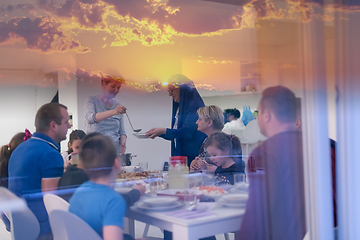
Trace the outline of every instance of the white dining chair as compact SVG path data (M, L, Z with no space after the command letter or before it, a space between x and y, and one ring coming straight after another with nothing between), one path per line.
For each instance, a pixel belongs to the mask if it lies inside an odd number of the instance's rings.
M9 208L2 210L10 222L11 236L11 240L36 240L40 232L40 226L38 221L36 217L30 209L25 204L20 207L17 205L14 209L14 206L10 206ZM0 195L2 199L6 198L8 200L12 200L15 202L19 202L24 201L7 189L2 187L0 190Z
M305 236L304 236L303 240L310 240L310 236L309 232L306 232Z
M46 193L43 198L45 207L48 214L50 214L51 211L55 210L59 210L68 211L69 207L69 203L62 198L56 195L50 193Z
M263 135L261 133L258 124L257 119L250 121L245 128L238 137L240 138L240 141L242 145L242 148L243 160L247 166L247 164L248 156L254 148L258 146L261 142L266 140L267 138Z
M87 223L77 216L67 211L59 210L52 210L49 215L50 223L53 232L54 240L102 240L102 238L96 233L94 229L87 224Z

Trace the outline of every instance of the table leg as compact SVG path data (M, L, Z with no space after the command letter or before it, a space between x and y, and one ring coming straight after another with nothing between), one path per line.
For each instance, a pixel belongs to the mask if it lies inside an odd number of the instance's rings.
M146 226L145 226L142 238L146 238L147 237L150 225L151 224L146 224Z
M234 238L235 240L240 238L239 235L240 237L239 232L240 231L236 231L235 233L234 231Z
M135 226L134 219L130 219L126 217L124 217L124 232L130 235L135 238Z

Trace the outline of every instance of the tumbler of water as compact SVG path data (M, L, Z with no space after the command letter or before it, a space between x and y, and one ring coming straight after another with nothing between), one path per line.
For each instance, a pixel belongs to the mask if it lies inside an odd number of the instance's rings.
M200 173L194 173L192 174L187 174L186 178L188 178L188 186L185 190L185 195L184 197L186 206L189 208L194 209L197 207L197 197L198 187L202 186L201 185L202 179L202 174Z
M245 173L237 173L235 174L234 175L234 185L237 191L238 190L245 190Z

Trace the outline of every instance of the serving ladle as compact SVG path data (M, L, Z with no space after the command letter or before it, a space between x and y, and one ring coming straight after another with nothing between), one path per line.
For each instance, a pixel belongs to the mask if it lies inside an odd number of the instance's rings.
M143 129L134 129L129 117L127 113L128 112L125 112L130 124L133 131L138 133L139 132Z

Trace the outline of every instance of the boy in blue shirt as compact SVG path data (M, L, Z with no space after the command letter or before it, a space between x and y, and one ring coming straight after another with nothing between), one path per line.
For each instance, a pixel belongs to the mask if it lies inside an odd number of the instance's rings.
M90 180L81 185L75 192L73 196L70 200L70 204L69 211L81 218L86 222L105 240L113 239L122 240L123 238L124 217L126 210L126 203L123 197L110 186L116 179L121 167L120 161L117 157L117 152L112 140L108 137L101 134L82 140L79 154Z

